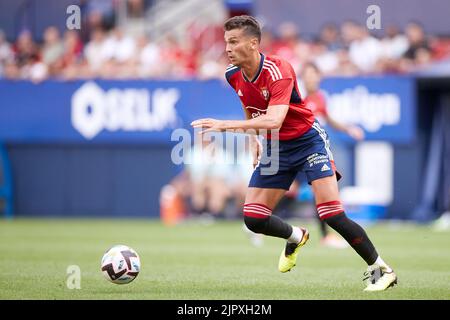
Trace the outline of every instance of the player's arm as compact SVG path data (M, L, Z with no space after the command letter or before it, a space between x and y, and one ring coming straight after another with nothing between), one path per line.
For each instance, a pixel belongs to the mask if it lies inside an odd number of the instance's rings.
M243 103L241 103L241 105L243 109L245 117L247 120L252 118L250 113L245 107Z
M289 108L289 105L274 105L267 107L267 113L252 119L242 120L220 120L208 118L194 121L190 124L195 128L207 128L200 133L203 133L213 131L240 130L246 131L249 130L257 131L263 129L269 130L280 129Z
M364 139L364 132L360 127L356 126L349 125L347 126L342 124L335 120L327 113L325 116L325 121L326 119L327 124L336 130L343 132L347 134L356 140L360 141Z

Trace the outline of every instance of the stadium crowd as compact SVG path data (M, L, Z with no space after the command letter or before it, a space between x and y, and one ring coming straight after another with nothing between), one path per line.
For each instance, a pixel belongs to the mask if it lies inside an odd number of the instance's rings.
M62 35L58 28L51 26L46 29L39 44L29 30L22 31L13 42L8 42L0 29L0 78L13 79L28 79L39 81L49 78L75 79L88 78L127 79L133 78L148 79L200 79L223 78L224 69L228 63L224 50L222 25L199 26L194 24L186 32L186 36L180 39L173 34L168 34L156 41L145 35L145 19L142 8L130 11L135 22L121 28L108 21L108 15L90 15L87 23L79 30L66 30ZM349 76L365 74L394 73L400 74L414 72L440 61L450 59L450 39L426 35L420 23L410 22L404 30L391 26L384 29L384 36L378 38L372 35L366 27L355 22L347 21L341 25L327 24L320 30L315 38L308 38L302 35L295 24L287 22L281 25L275 30L265 30L262 36L262 51L268 54L273 54L286 58L298 71L306 62L314 62L325 75Z

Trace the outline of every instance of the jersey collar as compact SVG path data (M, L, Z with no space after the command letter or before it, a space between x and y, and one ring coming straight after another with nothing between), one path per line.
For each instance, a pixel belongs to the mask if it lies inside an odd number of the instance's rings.
M253 81L249 81L243 72L241 72L243 77L245 81L253 83L257 80L260 75L262 71L263 65L265 58L264 54L260 53L261 59L260 58L260 63L257 74L256 74L252 80Z

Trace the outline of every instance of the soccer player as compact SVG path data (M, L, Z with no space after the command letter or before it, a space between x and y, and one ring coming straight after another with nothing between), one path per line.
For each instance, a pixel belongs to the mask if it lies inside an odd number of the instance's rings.
M245 223L251 231L269 236L287 239L286 244L281 253L278 266L280 272L288 272L295 266L299 251L309 238L308 229L291 225L272 214L272 210L293 182L298 171L304 171L312 187L319 216L332 228L338 232L369 265L366 274L367 284L366 291L381 291L397 283L397 277L391 268L381 258L364 230L346 216L340 201L337 181L341 176L335 169L327 135L315 119L311 111L305 106L298 89L295 73L291 65L285 60L272 56L266 56L259 51L261 32L258 22L251 16L234 16L224 23L226 51L231 64L226 71L226 78L241 100L246 116L246 120L220 120L208 118L196 120L190 124L195 128L202 128L201 134L214 131L258 131L270 130L261 151L256 135L252 137L255 160L261 157L250 180L243 210ZM279 165L276 174L267 174L267 169ZM279 141L271 141L272 137L278 134ZM279 157L275 157L278 151Z

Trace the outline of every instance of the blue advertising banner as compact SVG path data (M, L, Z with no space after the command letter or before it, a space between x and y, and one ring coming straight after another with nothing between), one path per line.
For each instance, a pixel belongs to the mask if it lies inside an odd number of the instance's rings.
M176 82L162 81L72 81L64 82L51 80L38 84L23 81L0 81L0 140L8 142L78 143L82 142L99 143L169 143L173 129L182 127L190 129L190 122L195 119L209 117L224 119L243 119L243 113L237 96L225 81L180 81ZM413 79L400 77L385 77L381 78L334 78L324 80L322 88L327 94L328 107L332 116L341 122L358 124L364 129L368 140L384 140L394 142L410 142L415 137L415 119L416 115L415 84Z
M416 87L415 79L407 77L373 77L369 78L333 78L325 79L320 85L326 96L328 111L334 119L342 123L355 124L364 129L366 140L382 140L397 143L410 143L414 140L416 133ZM338 136L343 139L350 139L342 134Z
M198 118L214 116L222 118L242 118L243 113L237 97L227 88L228 84L218 81L194 82L106 81L69 82L47 81L40 84L35 84L28 82L18 82L0 81L0 140L12 142L59 142L140 143L169 142L172 130L181 127L190 128L190 122Z

